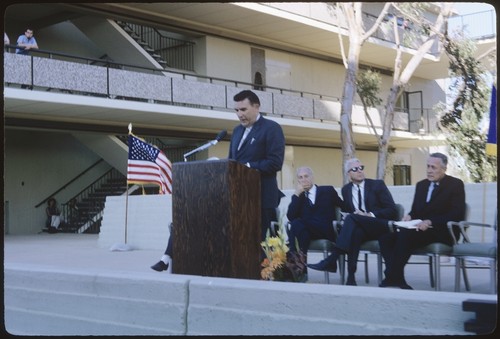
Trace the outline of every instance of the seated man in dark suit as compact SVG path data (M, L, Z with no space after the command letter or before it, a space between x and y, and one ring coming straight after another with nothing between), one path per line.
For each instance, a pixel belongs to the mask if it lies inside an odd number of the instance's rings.
M340 254L348 254L348 277L345 285L357 285L355 279L355 275L361 244L368 240L376 240L381 236L389 232L388 221L393 220L397 217L397 209L391 194L383 180L365 179L364 167L359 159L353 158L346 162L345 169L349 177L351 182L343 186L342 193L345 207L344 211L349 213L345 218L337 240L335 249L329 257L319 263L307 265L311 268L324 271L336 272L337 268L337 261Z
M288 207L287 216L290 223L290 227L287 231L289 242L289 249L292 253L297 250L296 245L296 240L301 251L306 255L309 247L310 241L314 239L327 239L335 242L336 236L333 227L333 221L335 218L335 207L343 208L343 202L333 186L318 186L314 184L314 178L312 169L308 167L301 167L296 170L296 175L298 183L294 194Z
M454 243L447 227L447 222L464 220L465 213L465 192L464 183L460 179L446 175L448 159L443 153L432 153L427 159L427 178L417 183L410 213L404 216L403 221L415 219L423 220L417 225L417 229L398 229L398 232L388 234L380 239L381 251L386 264L385 277L379 287L398 287L404 289L412 289L405 280L404 273L404 268L415 249L436 242L444 243L450 246ZM455 233L457 239L460 234Z

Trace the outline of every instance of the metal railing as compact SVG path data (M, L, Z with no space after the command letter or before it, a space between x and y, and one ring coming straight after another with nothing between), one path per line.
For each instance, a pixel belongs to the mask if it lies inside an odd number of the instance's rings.
M122 187L122 182L126 184L126 177L116 169L112 168L105 173L66 202L61 205L61 210L64 222L68 223L67 227L77 233L99 233L100 224L106 196L111 195L120 195L124 193L126 189ZM71 203L74 199L74 204ZM74 206L78 207L75 210Z
M142 45L145 50L152 53L153 57L157 56L159 58L159 62L164 61L168 67L183 70L194 71L194 42L187 40L178 39L167 36L163 33L155 28L147 26L120 21L118 21L118 24L123 27L126 32L133 38L137 37L137 42ZM151 51L147 50L151 47Z
M449 18L448 23L448 30L453 33L455 31L464 32L467 37L479 40L483 39L496 38L497 31L496 28L496 15L495 11L491 10L489 11L484 11L458 16Z
M100 159L81 172L58 189L54 192L42 200L42 201L35 205L35 209L46 203L50 198L55 196L60 192L67 188L73 183L75 182L88 172L99 164L105 160L101 159Z
M257 84L175 71L168 71L127 64L122 64L106 60L87 58L40 49L32 52L27 56L4 52L4 83L6 87L22 85L36 89L50 91L57 90L64 93L140 101L153 103L222 110L232 112L234 108L228 106L229 98L242 89L252 89ZM262 89L257 92L261 98L261 111L266 114L289 118L318 120L324 122L338 123L340 119L340 98L328 95L261 85ZM394 128L400 130L411 130L407 116L403 124ZM207 93L203 97L195 93ZM360 103L354 103L358 108L362 107Z

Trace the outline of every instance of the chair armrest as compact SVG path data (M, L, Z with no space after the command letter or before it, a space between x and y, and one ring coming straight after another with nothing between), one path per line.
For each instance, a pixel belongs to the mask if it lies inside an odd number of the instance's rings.
M494 227L490 224L481 223L466 221L460 221L459 223L460 225L465 227L472 226L478 226L491 228Z
M460 222L450 221L447 222L447 227L450 234L453 240L453 243L454 245L458 243L458 238L457 240L453 231L453 227L455 226L459 227L460 233L463 238L468 242L468 238L466 232L466 228L461 225Z
M333 220L332 224L335 235L337 236L341 229L343 224L343 221Z
M396 228L398 227L393 224L397 221L393 220L389 220L388 223L388 227L390 232L393 233L394 233Z

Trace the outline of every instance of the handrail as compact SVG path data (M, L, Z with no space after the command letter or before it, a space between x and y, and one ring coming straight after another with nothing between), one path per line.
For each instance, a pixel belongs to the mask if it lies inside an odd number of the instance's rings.
M317 100L335 102L340 102L340 98L329 95L323 95L315 93L284 89L270 86L261 86L267 88L271 101L271 105L268 107L269 111L265 111L266 114L272 114L284 116L285 115L293 117L309 118L337 122L336 120L331 120L327 113L319 111L316 109L323 107L321 103L317 108L316 105ZM282 99L276 99L277 94L289 97L304 98L308 108L307 112L302 111L298 112L293 109L289 112L279 111L275 111L276 106L274 101ZM213 84L217 86L223 86L227 88L230 82L232 86L246 88L244 85L252 86L252 84L247 82L241 82L229 80L225 80L220 78L214 78L203 76L191 76L187 79L189 73L177 72L173 72L182 75L183 79L188 80L199 80L192 83ZM172 93L170 99L165 99L169 96L167 94L165 98L155 99L159 102L165 102L171 105L175 105L179 104L183 105L187 104L195 105L188 100L175 101ZM102 88L105 90L96 92L98 96L106 96L113 99L117 94L110 95L109 76L110 76L109 67L103 68L108 71L106 75L108 83L107 88ZM401 130L410 130L410 124L408 120L408 126L400 126L394 128ZM227 96L227 89L223 90L217 89L219 96L222 96L225 91ZM174 86L173 77L169 80L171 88L173 92ZM7 75L11 78L13 73L11 68L8 68ZM137 68L158 71L158 70L141 66L137 66ZM100 63L104 62L108 64L120 65L121 64L101 60ZM9 78L5 77L4 81L16 83L17 79L5 80ZM23 60L18 60L22 56L15 56L16 62L26 62ZM41 57L31 55L31 64L34 64L34 57L39 58ZM216 82L216 80L227 81L226 85ZM93 92L88 92L88 87L82 90L92 95ZM77 57L78 59L91 60L99 60L97 59L86 59L81 57ZM200 106L211 104L206 102L204 103L199 103ZM224 105L225 106L216 106L225 109L230 109ZM203 81L199 79L209 79L209 81ZM136 100L143 100L139 96ZM10 67L14 67L14 66L9 63ZM213 109L215 106L208 106ZM7 54L4 59L8 59ZM45 53L49 51L41 51ZM79 93L79 88L76 93ZM32 83L31 83L31 85L37 85ZM357 124L359 122L352 122ZM23 59L27 56L23 56ZM27 81L26 84L30 84ZM357 102L355 105L359 105Z
M53 193L44 199L39 203L34 207L36 208L40 207L43 204L49 199L67 187L86 173L103 161L105 160L101 158L97 161L68 182Z
M70 199L69 198L68 202L72 200L73 199L77 198L85 193L90 190L92 191L96 184L102 181L103 181L103 179L109 176L113 176L113 173L117 170L113 168L111 168L90 184L75 195Z
M162 74L166 73L171 73L181 75L184 80L187 77L194 77L207 80L211 83L218 81L226 83L234 83L235 85L258 86L271 90L277 91L281 94L285 93L294 93L301 96L307 95L314 96L321 98L332 98L340 101L340 97L334 97L330 95L289 89L253 83L221 78L196 74L192 72L183 72L175 70L142 66L123 63L119 63L112 61L92 58L88 58L75 55L48 50L41 49L31 50L29 55L33 58L33 54L49 55L49 60L56 56L85 61L86 65L92 62L97 63L102 63L108 68L112 66L120 69L126 67L147 71L157 72ZM5 45L6 48L18 48L17 45Z
M93 182L71 198L65 203L61 204L61 209L62 215L66 218L66 222L74 223L80 222L77 233L83 233L89 228L95 229L95 223L100 219L97 215L101 214L104 207L104 203L103 199L94 196L103 186L107 182L111 179L120 177L117 176L125 177L118 171L114 168L111 168ZM78 218L75 218L71 211L71 200L75 200L79 209Z

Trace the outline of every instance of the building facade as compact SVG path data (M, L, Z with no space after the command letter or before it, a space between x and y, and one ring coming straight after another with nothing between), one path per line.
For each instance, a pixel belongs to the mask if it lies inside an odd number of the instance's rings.
M340 55L339 31L347 39L341 21L326 3L156 3L20 4L7 7L5 14L5 30L13 44L28 27L34 30L40 50L19 56L11 45L4 51L4 105L5 127L4 223L6 234L37 233L44 225L46 200L54 195L60 204L65 204L111 170L126 174L128 148L124 142L130 123L133 127L133 133L159 146L172 161L182 161L183 154L214 138L222 129L229 132L229 137L189 160L227 157L230 133L238 121L233 109L232 96L244 88L256 91L262 102L262 113L282 125L286 139L285 163L278 182L283 190L295 187L295 168L306 165L313 167L317 184L342 185L342 154L340 140L340 107L345 71ZM391 154L385 179L388 185L412 185L423 178L427 154L434 151L446 152L444 137L439 134L434 106L446 100L447 59L435 45L415 73L398 104L391 139ZM386 98L391 85L395 50L392 33L381 29L362 48L360 66L380 71L382 76L381 99ZM367 177L376 177L377 141L358 99L351 115L357 155L365 164ZM371 23L381 10L383 3L365 3L364 20ZM383 107L370 109L369 114L377 129L381 130ZM415 50L411 45L404 48L404 62L408 61ZM429 9L429 17L438 15L438 7ZM401 35L409 28L401 26Z

